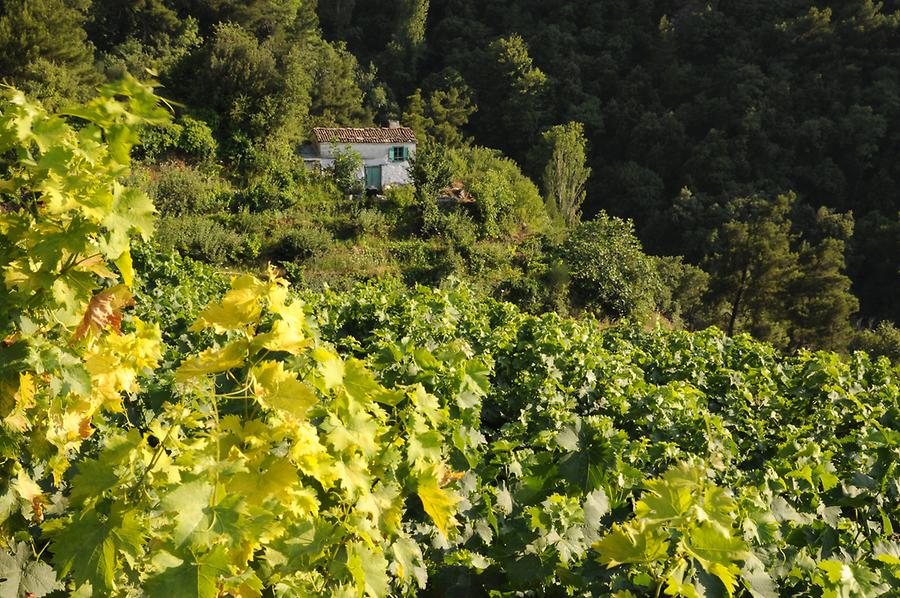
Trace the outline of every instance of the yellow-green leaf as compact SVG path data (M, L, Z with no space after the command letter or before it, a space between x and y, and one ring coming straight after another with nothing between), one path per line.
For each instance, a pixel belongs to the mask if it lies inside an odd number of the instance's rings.
M614 525L611 531L603 538L592 545L593 549L599 553L598 561L610 568L627 563L647 563L666 558L669 544L665 536L655 527L648 526L644 521L623 525Z
M255 395L260 404L268 408L273 409L294 420L305 420L308 409L318 401L317 397L313 389L307 384L299 380L295 374L284 369L283 362L266 361L253 368L253 374L255 382Z
M261 313L261 299L266 295L267 285L252 275L243 275L232 279L231 288L219 303L211 305L203 311L190 330L197 331L207 328L213 328L218 332L241 329L257 321Z
M450 491L440 486L436 477L430 473L424 475L419 478L417 493L422 502L424 509L441 533L447 536L449 532L450 521L456 513L456 506L460 498Z
M244 341L235 341L219 349L209 349L183 362L176 371L175 379L180 382L213 373L218 373L240 367L244 364L248 356L248 343Z

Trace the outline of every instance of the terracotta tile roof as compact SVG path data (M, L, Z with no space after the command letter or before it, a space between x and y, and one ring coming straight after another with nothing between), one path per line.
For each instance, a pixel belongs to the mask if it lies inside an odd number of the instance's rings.
M339 143L416 143L416 138L413 130L407 127L383 128L340 128L313 128L315 140L320 143L328 143L335 140Z

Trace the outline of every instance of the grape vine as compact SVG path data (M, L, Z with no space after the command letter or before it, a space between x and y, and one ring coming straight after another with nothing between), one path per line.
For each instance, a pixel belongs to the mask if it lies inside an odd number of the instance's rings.
M293 289L275 274L227 276L131 242L152 233L153 206L146 196L124 184L137 126L165 122L170 112L149 85L127 78L83 106L52 115L14 90L6 90L0 114L0 314L0 596L434 596L778 596L869 597L900 593L900 372L885 359L806 352L785 356L744 336L603 326L595 320L525 315L511 305L486 299L464 285L409 290L389 281L321 295Z

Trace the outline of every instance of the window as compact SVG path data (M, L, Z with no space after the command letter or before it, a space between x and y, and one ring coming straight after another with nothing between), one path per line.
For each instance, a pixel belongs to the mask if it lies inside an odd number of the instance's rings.
M391 162L400 162L408 160L408 148L405 146L395 146L390 148L389 155Z

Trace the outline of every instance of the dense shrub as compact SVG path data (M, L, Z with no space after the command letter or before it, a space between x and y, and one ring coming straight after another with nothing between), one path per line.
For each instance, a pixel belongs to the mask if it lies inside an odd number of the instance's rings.
M441 229L447 239L463 252L466 252L476 244L478 235L478 230L476 225L471 218L465 212L459 211L453 211L443 216L441 225Z
M291 206L297 197L290 191L284 189L270 178L264 177L252 181L239 195L237 199L239 207L259 212L266 210L280 210Z
M404 185L386 189L383 200L378 201L377 207L384 215L388 221L394 235L406 238L418 234L421 230L421 214L418 208L414 187L410 185Z
M864 351L874 356L885 356L895 363L900 363L900 330L892 322L882 321L876 327L859 331L851 344L851 349Z
M346 195L357 195L365 192L365 184L361 176L363 169L363 162L361 156L348 147L342 148L335 148L334 153L334 161L330 169L331 174L334 182L340 191Z
M193 214L207 214L219 211L226 207L230 199L230 191L225 183L214 175L204 173L194 167L176 162L165 162L151 175L148 184L148 193L153 199L159 213L166 216L179 216Z
M440 226L440 215L437 202L438 196L442 190L451 182L452 170L447 148L433 141L427 140L418 146L416 154L411 158L409 172L415 186L416 194L423 222L423 231L428 234L437 232Z
M643 253L641 244L634 234L632 222L608 216L602 212L595 219L581 224L573 230L561 247L560 254L571 276L571 299L575 305L608 317L639 317L648 313L653 307L655 297L659 295L660 282L654 259Z
M476 210L482 229L482 236L493 237L502 234L511 234L520 229L535 232L544 231L550 223L541 195L534 183L523 174L515 162L502 156L498 151L481 147L455 149L451 153L453 175L461 179L476 201Z
M165 250L176 250L185 255L206 262L219 265L248 257L248 248L244 237L210 218L202 216L192 215L188 216L160 218L158 228L155 240L159 247Z
M270 254L273 259L284 261L292 261L305 260L320 254L327 250L334 242L333 236L327 230L317 227L300 227L288 231L277 243Z
M206 122L185 115L177 122L168 124L164 126L148 127L141 132L142 151L145 158L154 161L166 158L176 158L203 163L210 163L215 160L218 149L218 145L211 129Z
M451 276L457 275L465 271L465 265L463 259L455 249L444 244L436 244L424 241L416 240L395 242L391 244L390 249L392 256L399 264L402 271L404 281L409 284L437 285Z
M667 256L654 259L660 282L655 300L656 310L676 324L691 324L702 307L704 295L708 287L709 275L700 268L684 262L680 256L675 257Z
M373 208L361 208L355 213L353 218L356 231L358 235L380 235L385 233L388 227L388 223L385 215L378 210Z

